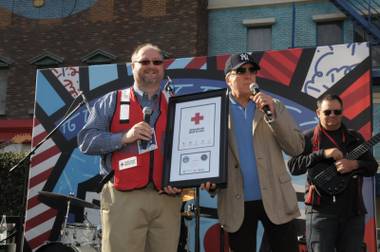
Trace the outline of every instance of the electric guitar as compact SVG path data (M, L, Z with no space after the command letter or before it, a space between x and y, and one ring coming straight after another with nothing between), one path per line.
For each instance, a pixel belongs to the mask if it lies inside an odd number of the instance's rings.
M329 159L324 161L320 162L316 165L308 170L308 175L312 182L317 188L319 191L332 196L339 194L344 191L347 187L350 181L355 174L354 172L343 174L339 173L336 169L334 164L334 160ZM373 146L380 142L380 134L379 132L368 141L358 146L353 150L347 154L345 158L351 160L355 160L370 149Z

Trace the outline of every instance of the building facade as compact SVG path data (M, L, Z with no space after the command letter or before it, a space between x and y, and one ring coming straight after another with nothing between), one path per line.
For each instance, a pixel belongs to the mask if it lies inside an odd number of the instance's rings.
M51 1L41 0L25 0L19 1L5 0L0 2L0 59L0 125L7 121L7 127L0 132L0 143L12 137L15 129L20 133L31 133L35 94L35 75L38 68L61 67L124 62L129 62L132 50L139 44L149 42L159 45L167 53L167 57L175 57L207 55L207 0L138 0L134 1L116 0L97 0L73 1L55 0Z
M380 133L380 38L369 36L367 32L354 17L356 13L346 13L333 3L339 1L317 0L258 0L254 1L236 0L209 0L208 10L209 14L208 55L214 55L252 51L281 50L292 48L304 48L336 44L370 41L372 58L372 77L373 133ZM371 15L370 8L376 14L370 18L379 28L380 0L363 1L347 1L345 3L358 2L359 9L367 18ZM380 161L380 144L374 147L375 158ZM379 205L380 190L377 189L377 220L380 216ZM377 177L376 182L378 188L380 188L380 177ZM376 226L380 226L378 220Z
M332 1L324 0L300 0L296 1L278 0L237 1L227 0L209 0L209 14L208 55L215 55L248 51L282 50L289 48L305 48L326 45L338 44L367 41L370 37L350 16L343 13ZM372 69L373 107L373 132L380 132L380 102L379 98L380 76L380 39L371 39ZM375 7L376 16L377 20L380 9L380 0L373 0L372 3ZM380 161L380 145L374 148L376 157ZM363 1L363 6L372 1Z

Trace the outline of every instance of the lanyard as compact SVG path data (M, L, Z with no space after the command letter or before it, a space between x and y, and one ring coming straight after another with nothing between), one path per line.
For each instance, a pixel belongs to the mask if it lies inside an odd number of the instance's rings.
M320 127L321 132L334 144L337 148L342 150L344 149L340 147L333 138L329 135L327 131L322 128L324 127ZM342 132L342 143L345 143L345 135L343 131Z

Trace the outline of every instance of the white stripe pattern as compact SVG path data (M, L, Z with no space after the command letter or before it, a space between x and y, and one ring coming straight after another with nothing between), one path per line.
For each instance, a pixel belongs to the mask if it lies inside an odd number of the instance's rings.
M25 233L25 236L27 240L31 240L48 231L50 231L54 223L55 219L55 217L52 218L40 224L29 230Z

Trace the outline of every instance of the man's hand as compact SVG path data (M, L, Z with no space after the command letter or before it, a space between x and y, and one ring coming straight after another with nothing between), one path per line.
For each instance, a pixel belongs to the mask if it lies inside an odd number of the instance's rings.
M348 173L359 168L357 167L359 166L357 160L340 159L339 161L335 162L335 165L338 172L342 174Z
M162 189L166 192L166 193L170 195L174 195L179 193L182 192L182 189L177 188L175 187L167 186Z
M206 183L202 183L200 186L201 189L204 190L208 190L206 191L211 192L215 190L216 189L216 185L215 183L207 182Z
M325 158L333 158L335 160L339 160L343 158L344 156L342 152L337 148L331 148L329 149L325 149L323 153Z
M272 97L262 92L260 92L253 96L251 96L251 99L255 102L259 109L263 111L263 107L266 105L268 105L270 110L274 116L275 114L275 109L273 99Z
M122 138L122 142L125 144L127 144L135 142L138 140L144 140L148 141L151 139L152 135L152 129L149 124L143 121L141 121L133 126L133 127L124 134Z

